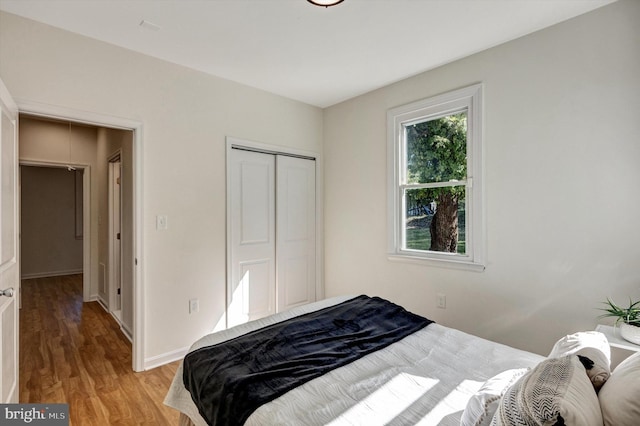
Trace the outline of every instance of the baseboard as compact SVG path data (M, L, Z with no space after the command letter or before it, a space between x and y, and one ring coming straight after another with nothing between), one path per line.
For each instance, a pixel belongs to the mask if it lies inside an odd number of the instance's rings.
M120 329L124 336L133 344L133 334L130 328L122 321L121 316L121 311L111 311L107 308L105 304L101 303L106 312L109 313L116 323L120 326Z
M189 349L188 347L180 349L145 359L144 364L144 371L149 370L169 363L183 359L186 354L188 353Z
M29 279L42 278L60 276L71 275L82 274L84 269L79 269L77 270L51 271L47 272L27 273L29 274L21 273L21 279Z
M120 328L123 333L128 340L133 344L133 336L132 332L129 327L128 327L123 323L125 322L120 322Z
M105 311L105 312L109 313L109 310L107 305L103 298L98 295L95 296L95 301L97 301L100 305Z

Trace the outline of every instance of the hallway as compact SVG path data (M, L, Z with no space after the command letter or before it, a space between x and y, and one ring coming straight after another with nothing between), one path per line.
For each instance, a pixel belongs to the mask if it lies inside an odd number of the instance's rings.
M20 312L20 403L69 403L71 425L130 425L139 424L162 425L177 425L179 413L161 404L178 365L177 362L140 373L132 372L131 343L125 338L114 319L96 302L82 303L82 274L22 280L22 308Z

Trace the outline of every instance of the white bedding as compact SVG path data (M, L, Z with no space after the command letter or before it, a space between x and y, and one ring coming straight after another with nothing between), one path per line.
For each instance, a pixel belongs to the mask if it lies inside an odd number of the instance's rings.
M542 356L495 343L434 323L388 347L368 355L346 366L336 369L291 391L256 410L245 423L250 426L281 425L459 425L461 415L468 400L487 379L502 371L514 368L532 367L544 359ZM318 302L206 336L195 343L191 350L221 342L264 326L348 300L351 295ZM197 426L206 425L182 382L182 365L180 365L164 403L188 415Z

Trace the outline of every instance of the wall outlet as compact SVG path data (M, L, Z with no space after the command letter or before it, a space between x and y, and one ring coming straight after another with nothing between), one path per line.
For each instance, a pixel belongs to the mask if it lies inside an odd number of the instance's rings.
M199 311L199 300L197 299L192 299L190 300L189 301L189 314L196 313Z
M446 309L446 295L441 293L438 293L437 296L437 307L442 309Z

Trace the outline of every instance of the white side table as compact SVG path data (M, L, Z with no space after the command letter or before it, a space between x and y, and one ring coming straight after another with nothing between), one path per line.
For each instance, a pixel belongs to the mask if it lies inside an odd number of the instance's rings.
M615 347L631 351L638 352L640 351L640 345L638 345L631 343L619 336L619 331L615 330L613 326L599 324L596 328L596 331L603 333L606 337L611 347Z

